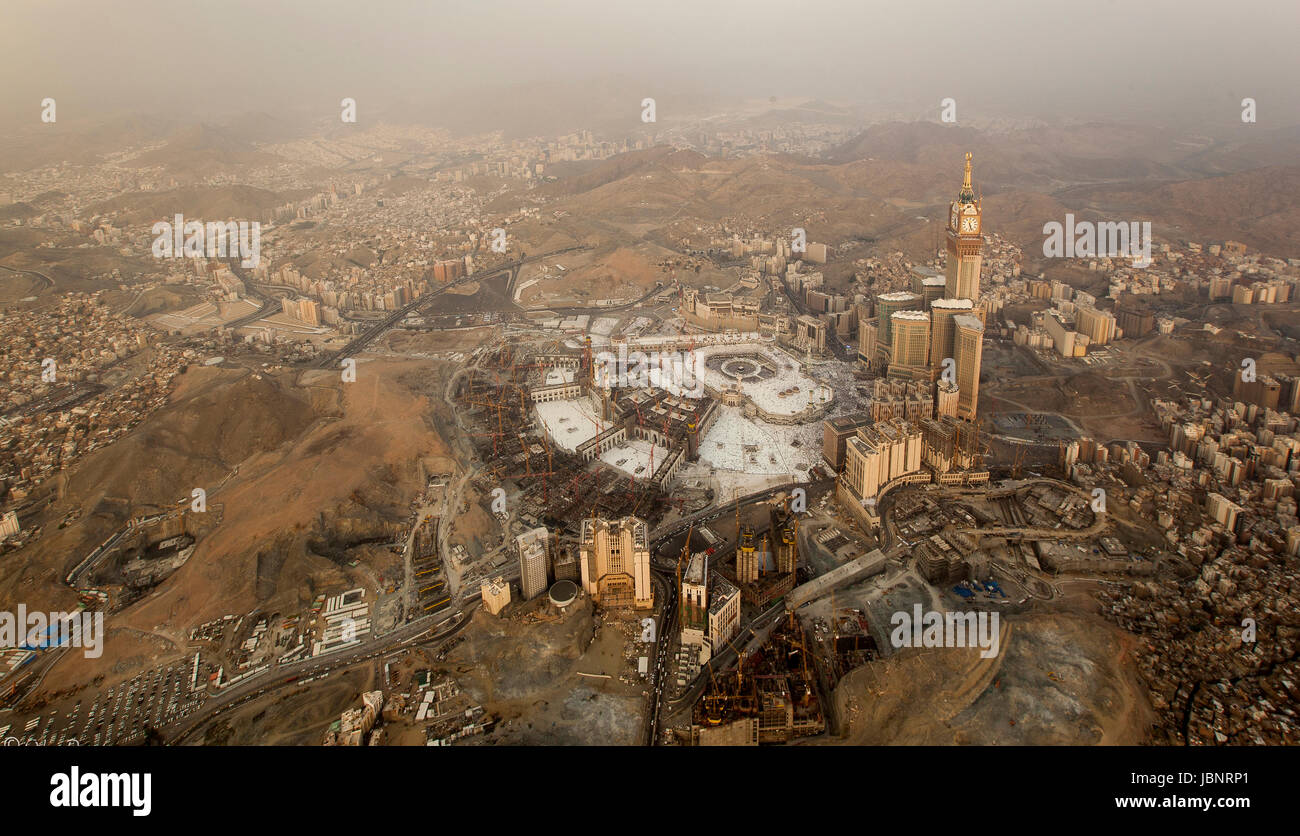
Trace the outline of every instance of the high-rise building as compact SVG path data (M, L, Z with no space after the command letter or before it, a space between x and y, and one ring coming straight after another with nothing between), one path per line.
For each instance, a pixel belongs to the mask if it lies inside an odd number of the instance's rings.
M1231 298L1233 294L1233 287L1234 281L1231 277L1225 276L1212 276L1209 280L1207 292L1209 300L1212 301Z
M1212 492L1207 495L1205 506L1208 514L1230 532L1235 532L1239 516L1244 510L1241 506L1228 499L1221 494Z
M530 600L545 591L547 587L550 562L550 534L545 528L539 527L523 533L516 538L516 546L520 569L521 590L524 600Z
M705 662L734 636L739 627L741 594L740 590L716 572L710 573L707 554L697 553L691 557L681 581L680 596L680 619L681 639L682 645L697 645L700 649L699 661Z
M632 607L653 608L654 596L650 573L650 556L646 521L630 516L618 520L588 519L583 521L579 543L580 563L582 586L598 605L608 608Z
M1233 398L1247 404L1254 404L1267 409L1278 409L1281 404L1286 403L1282 400L1283 386L1280 380L1270 375L1260 374L1255 380L1248 382L1244 381L1241 373L1234 374L1233 389Z
M920 295L905 291L881 294L876 299L876 303L878 315L878 331L876 335L877 352L888 354L892 349L892 315L896 312L906 310L921 310L922 299Z
M708 603L708 556L701 552L692 555L682 576L679 592L680 598L680 626L682 644L703 645L709 623L707 617Z
M1077 331L1088 336L1090 345L1105 345L1109 343L1115 338L1117 323L1115 316L1108 311L1102 311L1090 306L1079 306L1076 312L1076 327Z
M1287 412L1293 416L1300 417L1300 378L1283 374L1274 375L1280 386L1279 391L1278 409Z
M15 511L10 510L6 512L0 520L0 540L19 533L20 529L20 525L18 517Z
M576 552L565 547L559 547L555 552L553 563L553 576L556 581L563 580L569 580L579 584L581 577L578 556Z
M793 574L797 571L798 555L798 516L783 506L772 507L769 515L771 527L770 533L775 559L777 572L787 574Z
M840 478L860 500L874 500L882 487L893 479L921 470L921 432L915 425L901 419L892 419L860 429L856 437L847 441L845 470Z
M955 333L954 317L963 314L971 314L973 310L973 302L968 299L945 299L934 300L930 307L931 322L930 365L932 373L931 379L939 379L942 375L946 359L951 358L955 360Z
M866 412L837 416L823 421L823 457L837 474L843 467L845 445L847 439L855 435L858 428L869 425L872 419Z
M488 612L494 615L499 614L511 601L510 585L503 577L499 576L493 579L484 579L481 583L481 594L483 603Z
M796 330L795 335L795 345L808 351L825 352L827 329L825 322L813 316L801 315L795 321Z
M930 314L920 311L899 311L891 315L892 348L888 376L910 380L928 378L929 372Z
M970 315L959 315L954 317L957 385L958 389L958 418L974 421L977 412L984 326L977 317Z
M295 319L309 325L320 325L319 305L314 301L305 297L294 300L284 300L283 305L284 312Z
M951 203L949 222L946 239L947 259L946 268L946 298L979 299L982 241L981 227L982 217L981 201L976 197L972 183L972 155L967 151L963 184L956 200Z
M957 418L959 401L959 390L957 385L954 381L940 380L936 385L935 408L935 417L940 418L947 416Z
M738 632L741 612L741 591L719 574L713 573L713 587L710 594L711 599L708 610L708 637L712 653L726 645Z
M1155 327L1155 318L1153 312L1135 297L1130 294L1121 297L1115 312L1118 327L1122 329L1125 337L1134 339L1142 337L1150 333Z
M929 380L912 381L883 378L877 378L872 385L873 389L869 413L871 423L894 418L913 420L932 416L934 411L934 397L933 388Z
M876 350L878 326L877 321L873 318L868 320L860 320L858 339L858 361L869 368L873 368L877 358Z
M946 289L946 281L945 277L932 268L918 264L910 269L911 291L922 297L922 310L928 310L931 303L935 300L943 297Z
M739 582L744 583L752 583L759 578L760 560L755 541L755 534L751 526L746 526L741 530L739 543L736 553L736 575Z

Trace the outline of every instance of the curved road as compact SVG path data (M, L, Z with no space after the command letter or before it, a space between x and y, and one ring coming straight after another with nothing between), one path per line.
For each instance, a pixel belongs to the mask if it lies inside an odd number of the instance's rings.
M301 660L281 666L274 666L263 673L228 688L206 700L201 710L177 723L159 730L164 733L169 745L179 744L199 727L213 720L221 713L239 706L277 688L298 685L297 680L304 676L314 676L367 661L390 652L394 647L410 643L434 627L446 622L434 623L434 615L414 621L382 637L363 642L350 652L338 652ZM474 609L481 601L471 600L462 604L462 617L452 627L427 639L419 644L440 642L453 636L469 625Z

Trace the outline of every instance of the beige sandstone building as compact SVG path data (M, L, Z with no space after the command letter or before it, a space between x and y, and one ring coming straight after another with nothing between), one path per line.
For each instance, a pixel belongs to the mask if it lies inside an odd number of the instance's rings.
M618 520L587 519L583 521L579 544L581 585L597 605L608 608L651 608L654 604L654 595L651 581L648 527L645 520L629 516Z

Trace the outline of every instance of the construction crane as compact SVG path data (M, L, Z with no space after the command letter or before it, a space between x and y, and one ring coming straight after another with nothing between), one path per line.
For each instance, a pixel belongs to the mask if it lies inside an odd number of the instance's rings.
M837 614L834 597L834 587L831 588L830 595L831 633L832 633L832 647L835 647L838 639L838 623Z
M681 572L682 562L689 554L691 540L693 533L694 522L692 522L677 561L676 570L676 593L678 601L678 621L679 627L682 623L683 614Z
M799 650L803 682L805 690L804 699L805 705L812 695L812 689L808 666L808 652L802 628L793 610L789 610L790 622L790 629L792 633L791 644Z
M549 506L549 486L550 476L554 474L552 456L552 452L547 435L544 433L541 435L547 459L547 477L543 481L543 501L545 505Z
M739 491L739 487L733 487L733 504L735 508L736 520L736 546L738 550L740 546L740 537L741 533L740 524L740 514Z
M712 688L711 692L705 696L705 721L711 725L719 725L723 721L721 704L725 704L726 696L722 691L715 676L710 659L706 664L709 671Z
M1021 474L1023 465L1027 452L1027 448L1018 445L1016 451L1010 472L1011 478L1019 478Z
M522 432L517 435L524 456L526 472L524 476L529 477L533 476L531 469L531 457L526 439Z

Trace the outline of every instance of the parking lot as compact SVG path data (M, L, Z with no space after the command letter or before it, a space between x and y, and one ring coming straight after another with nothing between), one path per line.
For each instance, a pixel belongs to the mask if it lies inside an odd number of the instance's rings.
M110 687L88 706L78 700L64 716L58 710L27 720L22 728L12 727L3 735L23 745L137 745L145 742L148 729L157 728L187 716L201 705L206 678L201 676L198 690L192 690L193 657L146 671L129 680Z

